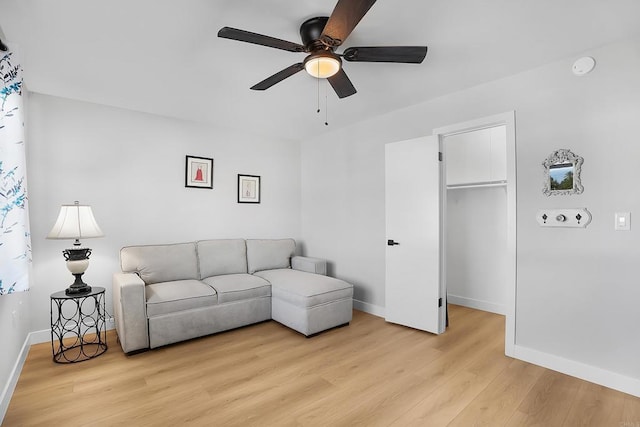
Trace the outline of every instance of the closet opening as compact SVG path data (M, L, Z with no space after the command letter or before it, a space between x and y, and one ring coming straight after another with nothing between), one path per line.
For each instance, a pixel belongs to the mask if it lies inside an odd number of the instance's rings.
M442 140L446 165L446 260L446 284L448 303L505 315L507 302L507 187L506 164L506 125L492 127L446 136Z
M513 357L515 350L516 321L516 155L515 116L514 111L435 129L433 134L439 137L440 149L443 154L442 220L444 256L441 265L448 303L505 315L505 355Z

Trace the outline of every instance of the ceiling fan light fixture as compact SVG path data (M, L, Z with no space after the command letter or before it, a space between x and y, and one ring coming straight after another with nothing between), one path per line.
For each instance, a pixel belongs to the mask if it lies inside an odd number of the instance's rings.
M342 67L342 60L350 62L375 62L419 64L424 60L427 52L427 46L394 46L350 47L340 54L334 53L335 49L342 45L377 0L338 0L330 17L321 16L308 19L301 24L300 31L301 44L236 28L224 27L219 30L218 37L249 43L296 53L306 52L308 55L303 62L298 62L273 74L250 88L259 91L266 90L299 72L304 68L308 74L318 79L327 79L339 99L354 95L357 91Z
M305 71L312 76L318 78L327 78L336 74L341 69L341 61L338 56L330 52L323 51L309 55L304 61Z

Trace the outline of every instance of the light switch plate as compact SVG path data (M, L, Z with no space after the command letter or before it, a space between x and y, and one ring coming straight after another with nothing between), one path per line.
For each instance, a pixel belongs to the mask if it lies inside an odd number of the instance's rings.
M592 218L590 212L585 208L567 208L563 209L545 209L538 211L536 218L540 226L545 227L583 228L584 228L590 223Z
M630 230L630 212L616 212L615 215L615 220L614 229L617 231L626 231Z

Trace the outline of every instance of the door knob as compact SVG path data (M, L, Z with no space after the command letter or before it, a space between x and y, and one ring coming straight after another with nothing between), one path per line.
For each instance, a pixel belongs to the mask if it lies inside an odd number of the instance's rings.
M399 245L399 243L394 241L395 240L391 239L387 241L387 245L390 246Z

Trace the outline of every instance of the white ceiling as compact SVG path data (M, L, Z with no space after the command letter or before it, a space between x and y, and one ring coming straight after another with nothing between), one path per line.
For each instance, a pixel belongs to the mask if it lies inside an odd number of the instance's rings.
M219 38L216 32L225 25L300 43L298 28L306 18L330 15L336 0L115 0L98 2L93 0L0 0L0 24L7 41L18 44L22 56L25 82L31 91L179 118L207 122L226 127L241 128L293 139L330 130L379 114L522 71L633 35L640 31L640 0L378 0L338 52L349 46L428 45L430 49L423 64L345 63L344 68L359 93L340 101L326 82L320 84L321 114L317 114L318 84L303 71L264 92L248 90L250 86L302 59L305 55ZM324 126L324 95L327 93L329 126Z

